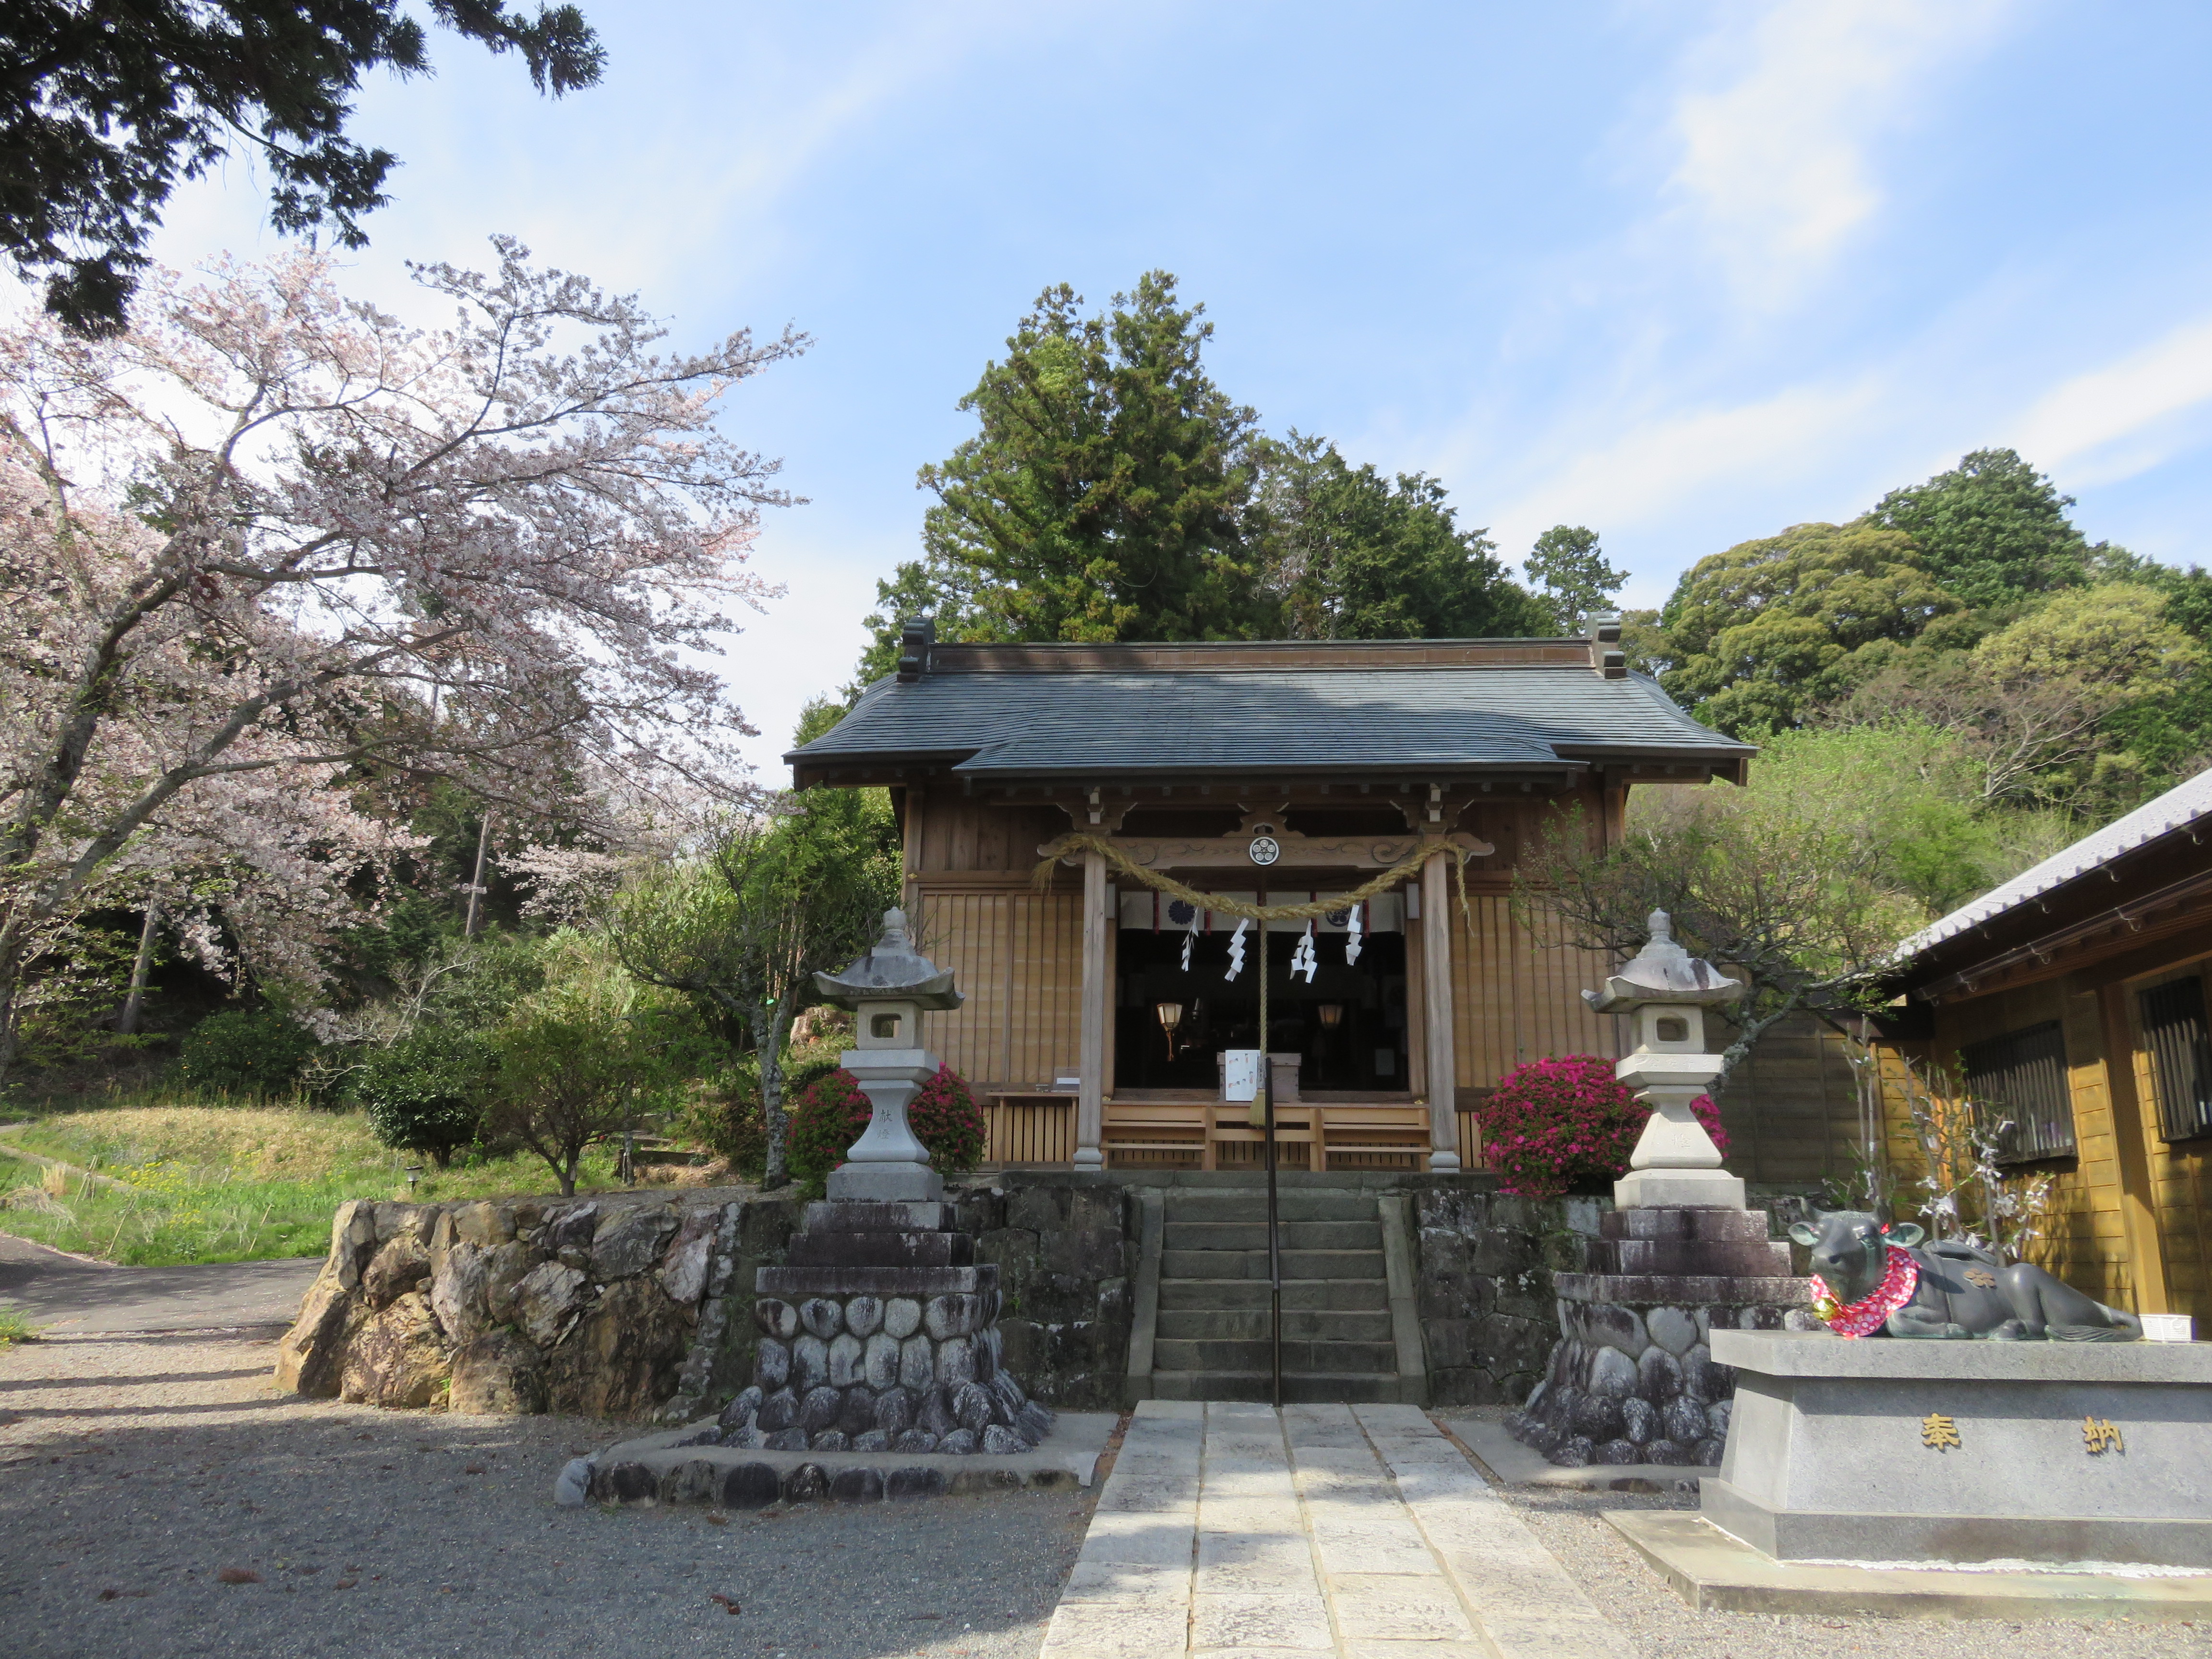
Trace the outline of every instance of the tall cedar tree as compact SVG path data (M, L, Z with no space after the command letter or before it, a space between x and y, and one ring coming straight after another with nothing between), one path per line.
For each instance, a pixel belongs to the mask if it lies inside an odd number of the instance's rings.
M1046 290L960 407L978 416L982 428L943 463L922 468L917 482L939 497L924 519L925 556L879 586L878 646L863 663L864 679L884 670L899 617L926 608L938 614L940 637L1012 641L1203 640L1261 636L1267 617L1241 522L1251 489L1255 411L1231 402L1206 374L1200 358L1212 330L1201 306L1181 307L1173 275L1154 270L1100 315L1081 315L1082 299L1066 283Z
M1293 432L1286 441L1261 440L1254 448L1261 467L1257 550L1285 633L1291 637L1328 639L1460 638L1541 634L1551 626L1547 608L1509 580L1483 530L1459 530L1442 483L1419 472L1386 480L1370 463L1352 468L1331 443Z
M397 157L351 142L343 132L362 71L382 65L404 76L429 72L422 27L394 0L149 0L128 5L87 5L80 0L16 0L0 12L0 244L27 278L47 272L46 308L78 334L117 332L148 259L143 248L176 183L201 175L240 143L257 153L273 179L271 222L289 234L329 226L341 247L365 245L358 218L388 201L382 186ZM605 58L598 40L574 5L542 5L532 18L497 0L428 0L436 21L498 52L520 51L538 89L556 95L598 82Z

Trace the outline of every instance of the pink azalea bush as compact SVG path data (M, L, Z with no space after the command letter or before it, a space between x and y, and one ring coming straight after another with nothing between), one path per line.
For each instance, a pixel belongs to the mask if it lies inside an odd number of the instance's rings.
M1650 1114L1613 1076L1613 1062L1594 1055L1570 1055L1533 1060L1506 1073L1475 1113L1483 1132L1485 1161L1500 1177L1501 1193L1547 1199L1571 1192L1604 1192L1628 1170L1633 1149ZM1723 1152L1728 1144L1717 1107L1708 1096L1693 1101L1692 1111Z

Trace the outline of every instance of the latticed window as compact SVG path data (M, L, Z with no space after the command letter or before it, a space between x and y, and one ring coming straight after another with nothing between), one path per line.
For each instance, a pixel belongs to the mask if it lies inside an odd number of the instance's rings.
M2163 1136L2170 1141L2212 1135L2212 1031L2208 1029L2203 981L2194 975L2143 990L2138 999L2144 1042L2151 1057Z
M2003 1162L2022 1162L2072 1154L2076 1146L2062 1026L2054 1020L1964 1047L1960 1052L1967 1091L2008 1123L2001 1138L1998 1156Z

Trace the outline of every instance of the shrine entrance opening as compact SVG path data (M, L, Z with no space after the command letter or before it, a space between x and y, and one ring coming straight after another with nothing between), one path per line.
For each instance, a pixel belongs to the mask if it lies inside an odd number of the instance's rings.
M1127 1099L1155 1091L1218 1097L1221 1052L1263 1047L1258 1027L1260 928L1252 924L1241 939L1243 966L1230 979L1237 921L1146 890L1123 890L1116 946L1115 1095ZM1266 933L1270 1025L1264 1048L1279 1057L1296 1054L1297 1093L1303 1099L1374 1100L1409 1099L1407 951L1402 897L1387 893L1363 905L1356 933L1348 908L1313 924L1310 975L1301 961L1307 936L1304 924L1277 921ZM1236 895L1265 902L1301 902L1316 896L1305 888Z

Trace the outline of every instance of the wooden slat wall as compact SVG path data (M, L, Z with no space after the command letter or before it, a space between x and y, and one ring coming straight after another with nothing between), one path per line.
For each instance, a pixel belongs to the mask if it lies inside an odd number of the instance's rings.
M1735 1069L1718 1101L1726 1134L1728 1168L1752 1182L1812 1187L1827 1177L1845 1176L1852 1168L1860 1135L1856 1085L1844 1036L1815 1015L1802 1012L1766 1029L1747 1058ZM1724 1021L1708 1020L1709 1045L1717 1051L1735 1038L1735 1030Z
M1561 945L1553 938L1533 936L1515 921L1506 896L1476 892L1468 896L1469 917L1460 915L1455 893L1452 948L1457 1084L1461 1089L1489 1089L1504 1073L1527 1060L1568 1054L1616 1054L1614 1019L1590 1012L1579 992L1599 986L1609 967L1602 955Z
M1078 1061L1081 935L1079 893L975 890L933 884L924 878L918 902L923 917L925 948L940 965L953 969L966 1000L959 1010L929 1016L928 1042L953 1069L978 1086L1035 1087L1073 1073Z
M2104 1078L2105 1051L2095 996L2051 981L2005 991L1937 1010L1937 1036L1932 1042L1906 1048L1915 1057L1956 1073L1957 1050L1966 1045L2055 1018L2062 1023L2078 1152L2075 1159L2028 1166L2019 1172L2020 1180L2046 1171L2053 1177L2052 1202L2044 1236L2027 1250L2027 1257L2097 1299L2127 1308L2135 1305L2133 1275L2123 1223L2111 1105ZM1919 1197L1911 1186L1925 1167L1895 1079L1894 1056L1886 1067L1886 1115L1892 1164L1902 1175L1897 1206L1900 1218L1917 1218Z
M1071 1098L1064 1101L994 1100L986 1108L988 1136L986 1161L994 1165L1071 1164L1074 1150L1075 1102Z
M2132 1041L2130 1054L2151 1177L2150 1198L2164 1259L2168 1310L2194 1316L2201 1339L2212 1334L2212 1141L2164 1142L2156 1096L2157 1083L2151 1056L2142 1043L2137 995L2142 989L2183 973L2198 973L2212 985L2212 960L2186 952L2169 968L2130 982L2124 993Z

